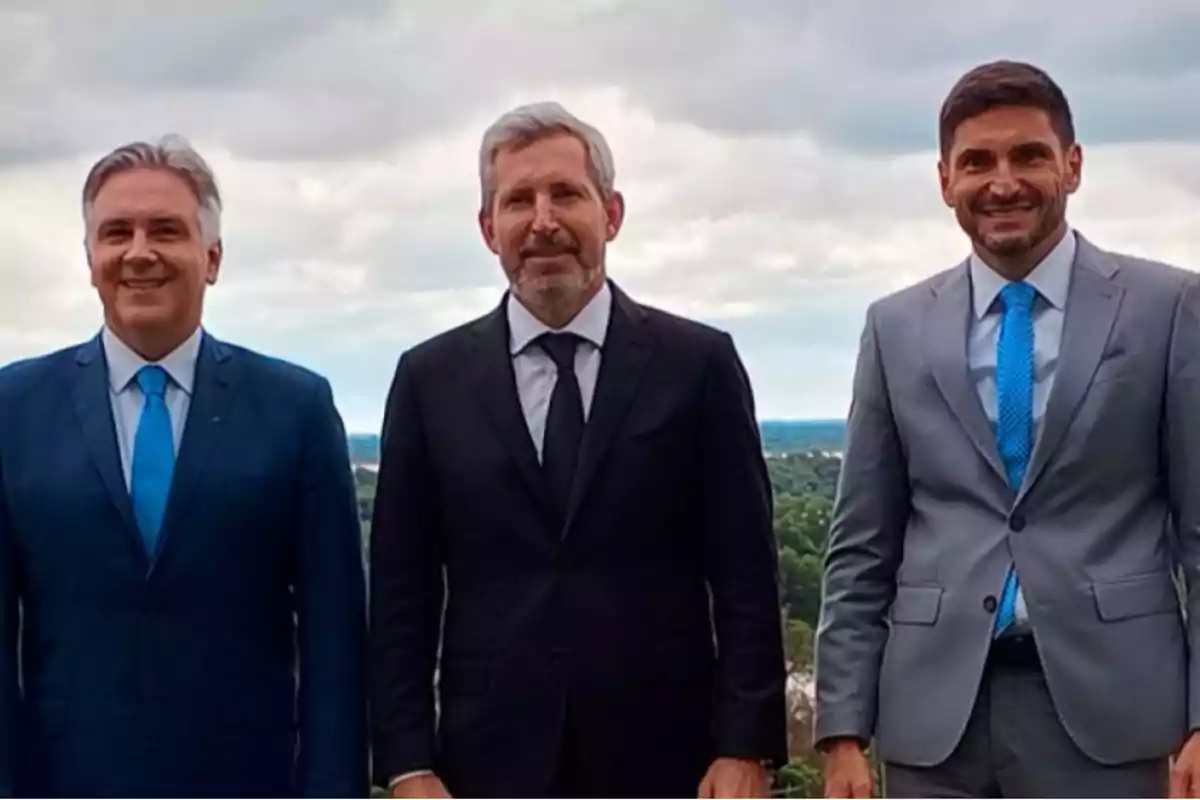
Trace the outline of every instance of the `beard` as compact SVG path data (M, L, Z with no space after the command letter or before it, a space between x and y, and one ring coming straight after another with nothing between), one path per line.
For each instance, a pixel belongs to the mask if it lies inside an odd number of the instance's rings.
M976 195L967 207L955 210L960 224L978 247L1003 259L1017 259L1038 248L1059 228L1065 218L1065 195L1046 195L1030 187L1024 187L1016 197L1000 200L986 192ZM993 214L1021 210L1034 216L1032 224L1005 230L989 230L989 220Z
M519 250L519 261L510 273L512 289L527 300L551 306L572 302L591 287L597 269L583 254L579 241L567 231L560 229L547 235L532 238Z
M555 307L573 302L590 288L595 270L586 268L583 264L576 262L567 267L561 267L551 270L521 269L512 283L512 288L519 296L544 307Z
M580 311L594 294L604 277L603 266L590 266L574 258L564 258L563 262L552 266L524 264L510 275L509 284L513 295L540 320L554 327L563 326Z

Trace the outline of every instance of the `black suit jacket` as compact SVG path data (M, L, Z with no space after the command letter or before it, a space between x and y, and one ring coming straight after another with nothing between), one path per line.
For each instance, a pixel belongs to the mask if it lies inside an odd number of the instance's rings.
M538 796L550 791L568 710L584 752L609 782L595 788L610 796L693 795L710 761L719 756L786 760L785 673L771 495L748 381L729 335L635 303L614 286L612 315L566 523L558 527L517 395L504 303L487 316L421 344L401 356L387 403L371 548L372 686L375 772L379 782L414 769L433 768L457 795Z

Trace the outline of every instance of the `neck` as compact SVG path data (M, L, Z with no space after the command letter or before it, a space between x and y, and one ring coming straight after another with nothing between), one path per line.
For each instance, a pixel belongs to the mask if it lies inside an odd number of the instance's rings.
M124 328L107 320L108 327L125 345L144 359L151 362L159 361L181 346L196 331L195 327L181 331L176 330L168 331Z
M563 328L573 320L599 292L603 281L598 281L593 285L586 287L582 292L557 298L539 297L540 302L535 305L526 302L518 296L517 298L529 311L538 320L549 327L555 329Z
M1065 218L1055 227L1051 233L1035 246L1017 256L1009 257L999 256L981 247L976 247L976 252L982 261L1001 276L1011 281L1020 281L1027 277L1040 262L1062 241L1068 230Z

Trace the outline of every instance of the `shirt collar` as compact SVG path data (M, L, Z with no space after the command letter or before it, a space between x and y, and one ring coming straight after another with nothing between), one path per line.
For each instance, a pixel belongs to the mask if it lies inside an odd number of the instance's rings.
M599 349L603 348L611 313L612 293L606 280L598 292L573 319L557 332L571 332L590 342ZM541 334L556 331L538 319L518 300L510 292L506 306L510 335L510 353L515 355L521 352Z
M163 368L173 382L188 395L192 394L196 366L202 341L203 329L199 327L177 348L157 362L147 361L126 344L106 325L102 331L102 344L108 367L111 390L116 394L124 391L142 367L154 363Z
M1062 239L1030 273L1025 280L1033 286L1044 300L1056 309L1063 310L1066 303L1077 244L1074 232L1069 229ZM989 267L972 251L969 261L973 298L973 307L977 320L986 316L998 296L1008 281Z

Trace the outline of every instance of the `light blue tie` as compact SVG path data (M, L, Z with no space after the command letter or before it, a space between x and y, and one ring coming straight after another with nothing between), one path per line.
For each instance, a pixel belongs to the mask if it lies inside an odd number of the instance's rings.
M1034 338L1032 312L1036 291L1032 285L1022 282L1006 284L1000 295L1004 311L997 347L996 379L998 409L996 431L998 449L1006 471L1009 484L1016 492L1022 484L1032 449L1033 441ZM1019 582L1014 567L1010 567L1002 592L995 620L995 633L1000 634L1013 623Z
M172 481L175 457L172 424L165 398L167 375L161 367L148 364L137 373L136 381L144 396L144 403L135 438L132 462L130 491L136 520L148 555L154 556Z

